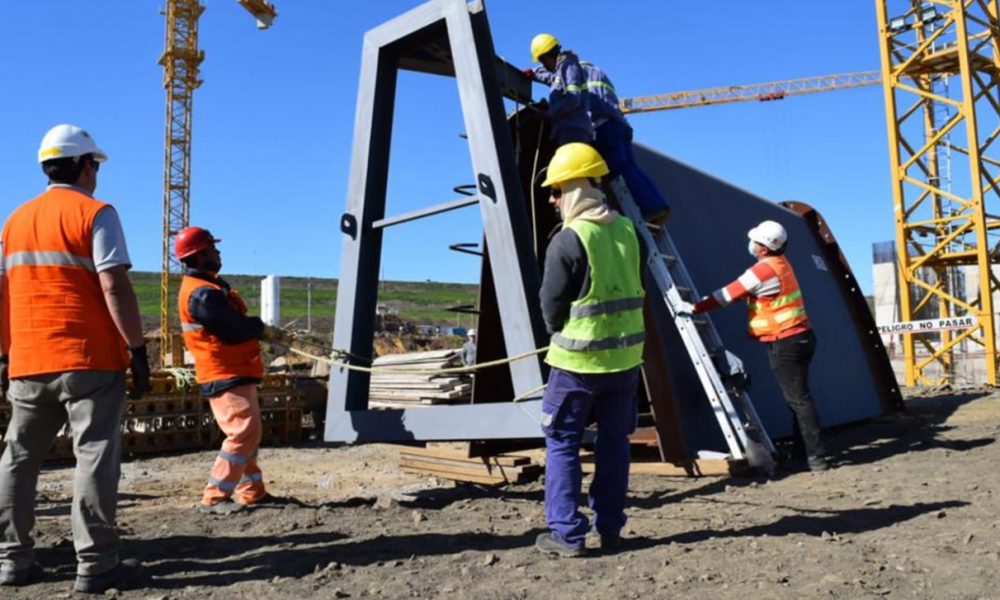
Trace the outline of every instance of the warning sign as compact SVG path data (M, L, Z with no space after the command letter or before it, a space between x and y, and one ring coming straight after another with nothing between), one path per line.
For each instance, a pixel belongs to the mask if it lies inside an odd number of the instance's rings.
M880 334L891 334L922 333L946 330L965 329L971 328L977 325L976 317L968 316L941 319L932 319L916 321L894 323L885 325L878 325Z

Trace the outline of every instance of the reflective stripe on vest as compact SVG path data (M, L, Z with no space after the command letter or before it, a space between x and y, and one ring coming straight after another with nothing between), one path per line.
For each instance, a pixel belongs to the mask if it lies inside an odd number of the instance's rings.
M194 357L196 381L200 384L230 379L241 378L259 379L264 375L259 341L251 340L234 344L225 343L207 330L191 316L189 307L191 295L200 287L209 287L225 292L222 285L208 280L185 275L182 280L178 300L178 309L185 345ZM230 290L228 299L233 309L244 315L247 313L246 306L235 292Z
M15 378L77 370L125 371L129 362L125 343L110 315L93 258L93 223L98 213L108 205L77 189L50 187L44 193L21 206L9 217L2 233L3 258L6 280L4 293L8 301L9 362L9 376Z
M772 297L763 297L752 299L748 302L748 332L753 337L758 338L778 335L782 332L807 323L808 319L801 290L790 264L784 256L769 256L761 259L773 269L780 282L780 295Z
M553 334L546 358L548 364L568 371L582 373L607 373L624 371L642 363L643 344L645 335L642 311L644 296L639 269L639 256L638 243L631 221L620 216L611 224L600 224L578 219L568 225L577 234L586 253L590 267L590 288L585 296L572 303L569 316L561 331Z
M96 272L94 261L88 257L74 255L68 252L50 251L19 251L4 257L4 267L7 272L14 268L24 266L53 266L76 267L82 268L90 272Z

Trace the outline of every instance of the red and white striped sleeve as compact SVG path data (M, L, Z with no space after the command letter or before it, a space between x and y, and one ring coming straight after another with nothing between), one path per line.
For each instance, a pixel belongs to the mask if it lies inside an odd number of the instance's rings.
M775 295L780 292L780 282L773 268L765 262L760 261L748 269L735 280L702 299L695 304L694 313L700 313L705 312L729 305L750 296L758 297Z

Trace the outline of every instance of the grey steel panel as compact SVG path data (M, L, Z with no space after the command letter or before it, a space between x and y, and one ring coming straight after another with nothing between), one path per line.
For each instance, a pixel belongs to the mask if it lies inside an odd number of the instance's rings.
M810 320L819 342L810 370L810 385L824 428L882 414L877 386L837 284L823 258L824 254L808 226L796 213L655 151L637 144L635 148L637 161L667 195L673 207L673 216L667 225L700 293L707 294L733 280L755 261L748 255L746 231L764 219L775 219L787 228L790 242L787 254L802 288ZM792 420L769 365L765 345L747 337L745 303L710 313L728 349L742 358L752 377L751 396L769 433L776 438L792 434ZM711 447L721 441L678 339L673 339L667 348L671 373L685 425L685 437L689 450Z
M325 439L329 441L361 442L374 441L436 441L502 439L526 439L542 437L540 422L541 400L530 400L515 404L509 403L491 403L470 405L432 406L423 408L356 411L349 411L336 416L334 422L328 422Z

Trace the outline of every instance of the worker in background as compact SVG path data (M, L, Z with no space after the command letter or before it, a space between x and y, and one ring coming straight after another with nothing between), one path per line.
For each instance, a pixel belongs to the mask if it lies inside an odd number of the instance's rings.
M558 147L573 142L592 144L594 139L594 131L589 112L585 74L575 54L571 51L562 51L556 38L548 34L539 34L531 41L531 52L533 61L542 63L542 67L538 69L525 69L524 74L530 79L549 84L550 90L547 107L540 108L543 117L550 120L552 130L551 137Z
M120 425L125 406L127 369L131 369L133 399L150 390L150 374L138 303L127 274L131 265L122 228L115 208L94 198L99 168L108 158L86 131L73 125L57 125L44 134L37 157L49 183L44 193L15 209L3 228L0 273L0 383L13 409L0 466L0 585L24 586L44 575L33 556L32 532L38 472L57 433L67 424L74 441L75 464L71 520L77 561L76 592L101 593L110 588L126 589L140 576L137 561L120 559L116 519L121 450Z
M475 365L476 361L477 337L477 330L473 328L468 331L467 336L467 340L463 346L462 357L463 365L468 366Z
M767 345L769 361L785 400L794 415L793 426L805 449L808 467L812 471L824 471L830 467L814 403L808 385L808 368L816 347L816 339L809 322L801 290L789 261L784 255L787 247L787 232L781 224L767 219L748 232L748 252L757 262L734 281L702 299L692 306L686 303L678 309L679 313L702 313L729 305L744 298L748 300L748 334Z
M186 267L179 293L179 314L185 345L194 357L196 378L202 397L207 397L217 423L225 436L197 510L205 514L230 515L269 498L256 459L262 432L261 411L258 403L257 386L264 374L259 340L280 338L278 330L263 323L260 318L247 315L247 307L237 292L218 276L222 266L221 255L216 246L218 242L207 229L189 226L177 234L174 247L176 256Z
M655 223L661 223L669 217L670 209L668 204L654 182L640 169L635 160L632 147L633 131L621 110L615 89L607 74L598 66L586 61L576 61L583 72L583 86L585 99L594 132L593 144L608 164L611 179L622 176L646 220ZM539 59L543 61L543 68L526 70L525 75L534 81L554 85L557 78L551 56L554 51L557 57L565 54L576 59L571 51L561 52L558 40L549 34L540 34L532 40L532 54L537 50L543 53Z
M617 547L626 518L624 513L630 461L629 434L636 428L636 396L644 344L643 289L640 274L640 249L632 222L606 206L599 179L610 171L598 152L587 144L573 143L558 148L549 165L543 186L552 186L550 200L561 216L562 230L554 236L546 252L540 297L544 321L552 336L546 359L551 368L543 400L541 421L546 441L545 487L545 511L550 532L539 535L535 546L544 552L576 557L585 553L585 536L590 528L587 518L579 510L581 491L580 443L591 414L597 421L596 470L588 498L595 515L594 528L605 551Z

